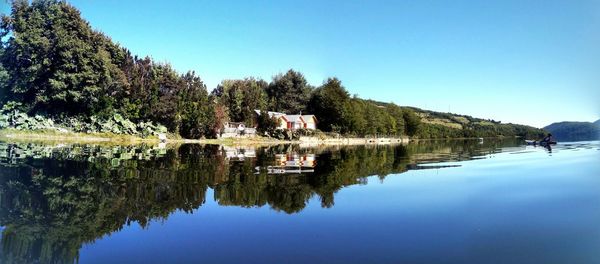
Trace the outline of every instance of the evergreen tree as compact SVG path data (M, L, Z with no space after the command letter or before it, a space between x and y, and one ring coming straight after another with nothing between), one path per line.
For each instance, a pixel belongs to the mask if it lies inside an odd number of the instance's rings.
M318 125L321 130L326 131L342 132L342 128L345 128L344 116L344 112L346 104L350 98L348 93L342 85L340 80L336 78L329 78L323 85L315 90L310 102L310 112L316 115L320 121Z
M184 83L184 87L179 93L179 104L176 108L180 111L181 121L181 126L180 135L186 138L200 138L204 136L209 136L214 137L214 128L215 118L214 107L209 100L206 88L200 77L196 76L194 72L187 72L182 78Z
M280 74L275 76L269 85L266 91L269 98L269 102L270 108L274 111L282 112L290 114L297 114L305 110L310 99L312 88L307 82L304 76L299 72L290 69L289 71L284 74Z

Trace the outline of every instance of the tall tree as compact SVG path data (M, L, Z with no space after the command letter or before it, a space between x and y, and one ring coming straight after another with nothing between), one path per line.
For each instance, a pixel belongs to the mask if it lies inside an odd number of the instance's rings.
M179 103L177 107L180 113L181 119L181 127L180 134L186 138L199 138L205 136L214 136L214 131L213 129L215 121L215 109L209 100L206 87L199 77L193 72L189 72L182 76L183 83L183 87L179 92L178 99Z
M296 114L302 111L305 111L312 91L312 87L307 82L304 76L299 72L290 69L287 73L274 76L272 82L268 85L267 94L269 98L269 105L273 111L284 112L290 114Z
M403 113L402 108L392 103L388 107L387 105L387 110L390 115L394 120L396 125L393 134L398 135L404 135L405 133L405 122Z
M0 103L4 101L5 93L6 89L6 85L9 78L8 72L5 69L0 58L0 99ZM4 51L4 47L2 43L0 41L0 57L1 59L2 58ZM3 37L1 33L0 35L0 39Z
M344 109L347 102L350 98L349 94L342 85L340 80L336 78L329 78L323 85L315 90L309 104L310 106L309 110L319 118L319 122L318 125L321 130L326 131L343 132L341 128L345 125L344 118Z
M91 29L88 23L81 18L79 11L65 2L56 0L37 0L30 4L26 1L13 1L11 16L2 18L2 31L11 32L2 62L8 73L7 91L9 97L31 105L34 111L57 113L93 113L105 108L111 94L107 93L109 87L115 88L123 84L118 83L123 80L117 65L112 62L111 51L119 50L102 34Z
M421 127L421 122L420 117L411 110L409 109L404 109L403 112L404 121L406 134L410 136L414 136L418 134Z
M255 114L254 110L266 110L267 106L267 96L265 92L267 84L264 80L252 78L248 78L241 80L223 80L212 93L219 103L220 104L227 107L230 120L237 122L243 122L254 127Z

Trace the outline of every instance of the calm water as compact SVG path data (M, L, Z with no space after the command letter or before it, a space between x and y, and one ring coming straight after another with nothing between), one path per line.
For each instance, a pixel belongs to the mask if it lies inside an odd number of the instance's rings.
M504 141L459 141L427 142L402 146L307 148L296 146L280 146L265 148L236 148L208 145L114 147L83 145L0 143L0 263L365 263L600 263L600 142L584 142L558 145L551 150L525 146L517 140Z

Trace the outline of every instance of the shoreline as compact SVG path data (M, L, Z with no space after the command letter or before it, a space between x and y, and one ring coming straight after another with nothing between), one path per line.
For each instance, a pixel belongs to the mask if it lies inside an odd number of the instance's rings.
M0 132L0 140L27 141L35 142L36 141L54 142L56 141L74 143L117 143L121 144L128 143L159 143L159 139L154 137L150 138L143 138L131 135L121 135L105 133L97 133L92 134L88 133L63 132L53 131L34 131L10 129L2 129Z
M397 144L407 144L411 142L446 140L475 140L480 138L445 138L423 139L411 139L407 137L392 137L370 138L348 137L329 138L307 137L301 137L296 140L282 140L270 138L258 137L251 138L247 137L233 138L209 139L194 139L170 138L165 142L161 142L158 137L143 138L138 136L130 135L122 135L106 133L82 133L50 131L33 131L10 129L2 129L0 132L0 140L5 141L25 141L34 142L38 141L47 142L90 143L115 144L143 144L147 143L154 144L164 143L169 144L200 144L233 145L268 145L291 144L298 144L308 146L335 145L374 145ZM483 139L520 138L519 137L503 137L487 137Z
M243 137L238 138L206 139L194 139L172 138L163 143L171 144L207 144L230 145L269 145L290 144L313 145L317 146L322 145L368 145L391 144L404 144L410 141L408 137L394 138L389 137L381 138L359 138L349 137L329 138L301 137L296 140L282 140L270 138L258 137L253 138ZM162 143L157 137L144 138L132 135L122 135L106 133L81 133L69 132L47 131L34 131L10 129L4 129L0 131L0 140L5 141L25 141L34 142L38 141L51 142L86 143L123 144L137 144L150 143L155 144Z

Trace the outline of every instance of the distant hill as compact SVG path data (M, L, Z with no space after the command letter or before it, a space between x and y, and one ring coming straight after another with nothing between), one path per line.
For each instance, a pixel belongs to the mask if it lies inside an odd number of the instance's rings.
M552 133L556 140L561 141L577 141L596 140L600 139L600 120L598 120L593 123L589 122L560 122L554 123L543 128L551 133Z

